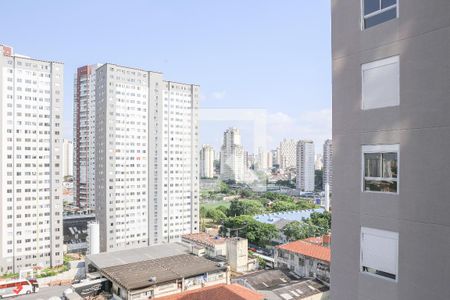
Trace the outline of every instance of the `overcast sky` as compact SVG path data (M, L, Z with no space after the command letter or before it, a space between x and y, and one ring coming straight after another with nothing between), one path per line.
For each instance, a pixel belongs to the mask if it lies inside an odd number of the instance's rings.
M201 85L201 108L248 108L263 109L267 111L267 148L274 148L283 137L298 139L313 139L316 143L316 149L321 151L323 141L331 136L331 79L330 0L254 1L231 0L223 1L200 0L156 1L100 1L23 0L19 1L3 1L1 5L2 15L0 29L0 42L14 47L16 52L40 59L62 61L65 65L65 137L72 138L73 90L73 75L77 67L87 64L108 62L163 72L165 79ZM220 146L223 132L229 125L242 128L244 147L251 149L252 145L252 122L231 121L201 122L200 143L211 143L216 149Z

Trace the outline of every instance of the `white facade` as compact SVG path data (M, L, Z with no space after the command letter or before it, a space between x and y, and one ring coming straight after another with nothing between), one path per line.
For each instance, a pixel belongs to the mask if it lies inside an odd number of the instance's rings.
M0 191L0 273L18 272L22 269L38 266L47 267L63 264L62 211L62 142L61 133L63 129L62 119L63 93L63 63L38 60L21 56L14 56L12 48L0 46Z
M65 176L72 176L73 174L73 162L74 164L73 157L73 145L72 141L65 139L63 139L62 162L62 175Z
M279 148L280 168L286 170L290 168L295 168L297 164L296 159L297 143L295 140L291 139L283 139L283 140L280 144Z
M100 251L112 251L180 240L182 234L198 232L199 161L198 156L198 110L199 86L165 81L161 73L152 72L110 64L105 64L96 70L96 214L100 224Z
M297 145L297 170L296 187L301 191L310 192L315 190L315 162L314 145L313 141L300 140Z
M333 169L332 164L333 150L332 145L332 141L333 140L330 139L326 140L323 146L323 160L324 164L323 173L323 187L325 191L325 187L327 183L328 184L330 193L332 193L332 181L333 175L332 171Z
M256 160L257 164L257 168L260 170L266 171L270 171L272 169L273 161L272 156L272 152L268 152L263 150L264 149L259 148L257 158Z
M73 125L74 141L74 174L75 200L78 206L83 208L87 208L91 211L95 211L95 121L96 115L95 111L96 107L95 100L96 68L100 65L86 65L88 66L79 67L75 75L74 88L74 121Z
M211 145L203 145L200 151L200 177L203 178L214 178L214 160L215 152Z
M221 148L220 175L222 180L234 180L237 182L241 182L245 180L245 162L244 158L245 152L241 144L241 138L239 129L235 128L230 128L225 131L224 135L223 144Z

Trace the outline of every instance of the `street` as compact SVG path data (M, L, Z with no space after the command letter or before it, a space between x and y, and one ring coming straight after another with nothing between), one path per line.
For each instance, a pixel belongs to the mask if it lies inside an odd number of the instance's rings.
M10 299L27 300L46 300L54 296L61 297L63 293L64 290L70 287L71 286L55 286L51 287L41 287L37 293L27 295L23 295L16 297Z

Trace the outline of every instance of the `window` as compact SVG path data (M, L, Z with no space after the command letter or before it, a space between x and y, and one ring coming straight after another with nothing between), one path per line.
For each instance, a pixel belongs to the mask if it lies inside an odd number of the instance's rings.
M361 66L362 78L362 109L366 110L385 107L398 106L400 102L400 89L399 56L395 56L364 64Z
M362 0L363 24L363 30L377 25L393 19L397 18L398 13L398 9L397 0Z
M397 280L398 266L398 238L399 236L397 232L393 232L371 228L361 227L361 271L364 273L368 273L379 276L395 280Z
M398 173L399 169L398 167L399 145L366 145L362 147L363 170L362 191L382 192L391 193L398 193L398 183L399 175Z

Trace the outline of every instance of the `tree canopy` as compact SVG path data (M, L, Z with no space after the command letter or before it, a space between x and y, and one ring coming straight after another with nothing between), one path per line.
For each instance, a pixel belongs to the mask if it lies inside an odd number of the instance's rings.
M253 219L253 217L246 215L242 215L240 216L227 218L224 223L224 225L221 229L222 236L227 234L229 228L233 237L238 233L240 237L247 238L250 243L256 244L260 246L264 246L273 239L278 236L278 232L275 226L271 224L265 224L257 221ZM235 228L242 228L236 232Z
M231 216L252 215L260 214L264 212L265 210L264 206L259 201L255 200L234 200L232 201L231 202L230 207L228 211L228 215Z

